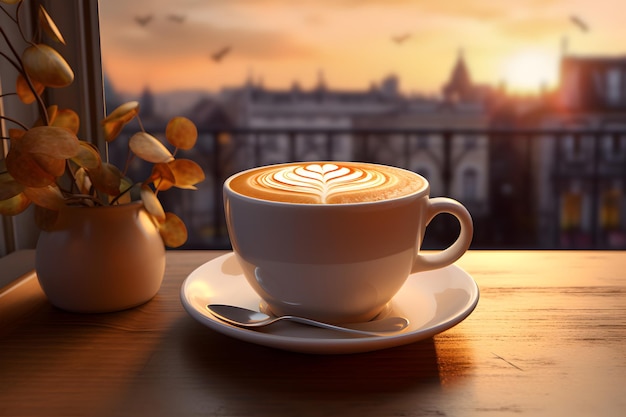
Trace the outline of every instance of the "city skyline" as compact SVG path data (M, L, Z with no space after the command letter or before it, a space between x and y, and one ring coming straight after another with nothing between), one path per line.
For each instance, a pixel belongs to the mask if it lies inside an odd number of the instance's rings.
M240 85L249 77L271 88L288 88L296 81L304 88L315 86L321 71L330 88L362 89L390 74L398 76L403 92L429 94L438 93L447 79L460 51L463 51L473 79L477 83L497 85L505 82L509 90L517 92L538 91L541 86L552 87L556 84L559 59L563 50L576 55L624 55L621 39L626 39L626 31L619 20L620 0L528 0L512 4L494 0L443 1L378 0L300 1L297 7L283 0L233 0L229 2L182 0L175 4L161 0L127 2L109 0L100 3L103 65L114 86L121 91L137 93L148 87L154 91L197 89L216 91L224 87Z

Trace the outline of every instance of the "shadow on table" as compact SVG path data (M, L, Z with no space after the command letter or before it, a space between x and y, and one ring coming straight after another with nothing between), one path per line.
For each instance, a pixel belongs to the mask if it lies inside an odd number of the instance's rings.
M166 415L316 415L320 414L373 416L378 415L384 406L388 413L390 403L400 414L408 408L422 412L435 413L433 399L442 395L443 387L461 375L466 364L455 364L455 357L465 346L455 342L440 350L434 339L374 352L345 355L312 355L288 352L247 343L217 333L186 317L176 322L170 333L146 365L129 391L129 395L116 411L140 412L142 401L162 402L158 408ZM146 399L147 393L164 392L162 397ZM465 361L468 356L466 351L460 354Z

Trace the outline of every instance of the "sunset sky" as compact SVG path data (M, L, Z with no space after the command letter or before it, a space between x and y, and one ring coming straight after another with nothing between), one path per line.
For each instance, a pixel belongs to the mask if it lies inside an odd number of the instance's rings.
M390 74L398 75L403 93L438 93L445 82L461 49L475 82L497 85L504 80L510 90L537 90L542 82L550 86L556 84L558 63L564 38L569 53L580 55L626 55L626 3L621 0L240 0L105 0L100 2L103 64L116 89L134 94L149 86L154 92L178 89L199 89L216 91L225 86L240 86L249 75L267 87L288 88L296 81L304 88L313 87L321 71L330 89L364 89ZM232 48L218 63L210 56L225 47ZM578 17L583 24L572 22L572 16ZM403 43L392 39L403 36Z

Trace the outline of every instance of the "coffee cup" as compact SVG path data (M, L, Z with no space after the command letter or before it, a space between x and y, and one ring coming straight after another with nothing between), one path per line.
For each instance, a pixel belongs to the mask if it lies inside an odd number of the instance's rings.
M429 198L429 182L423 177L405 169L368 163L328 161L290 163L258 167L235 174L224 182L224 201L227 226L234 252L247 281L274 315L294 315L334 323L362 322L370 320L382 312L411 274L444 267L458 260L469 248L473 232L471 215L462 204L452 199L443 197ZM434 253L422 253L421 247L426 227L434 217L441 213L449 213L458 219L461 231L455 242L445 249Z

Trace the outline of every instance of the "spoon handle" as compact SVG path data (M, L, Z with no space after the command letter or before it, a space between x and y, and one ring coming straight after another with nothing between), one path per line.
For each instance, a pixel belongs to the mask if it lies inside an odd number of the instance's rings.
M405 328L408 324L408 320L401 317L391 317L370 322L360 323L354 323L338 325L317 321L301 317L293 316L282 316L277 318L283 320L287 320L299 323L322 328L351 333L372 336L378 336L385 335L389 333L397 332Z

